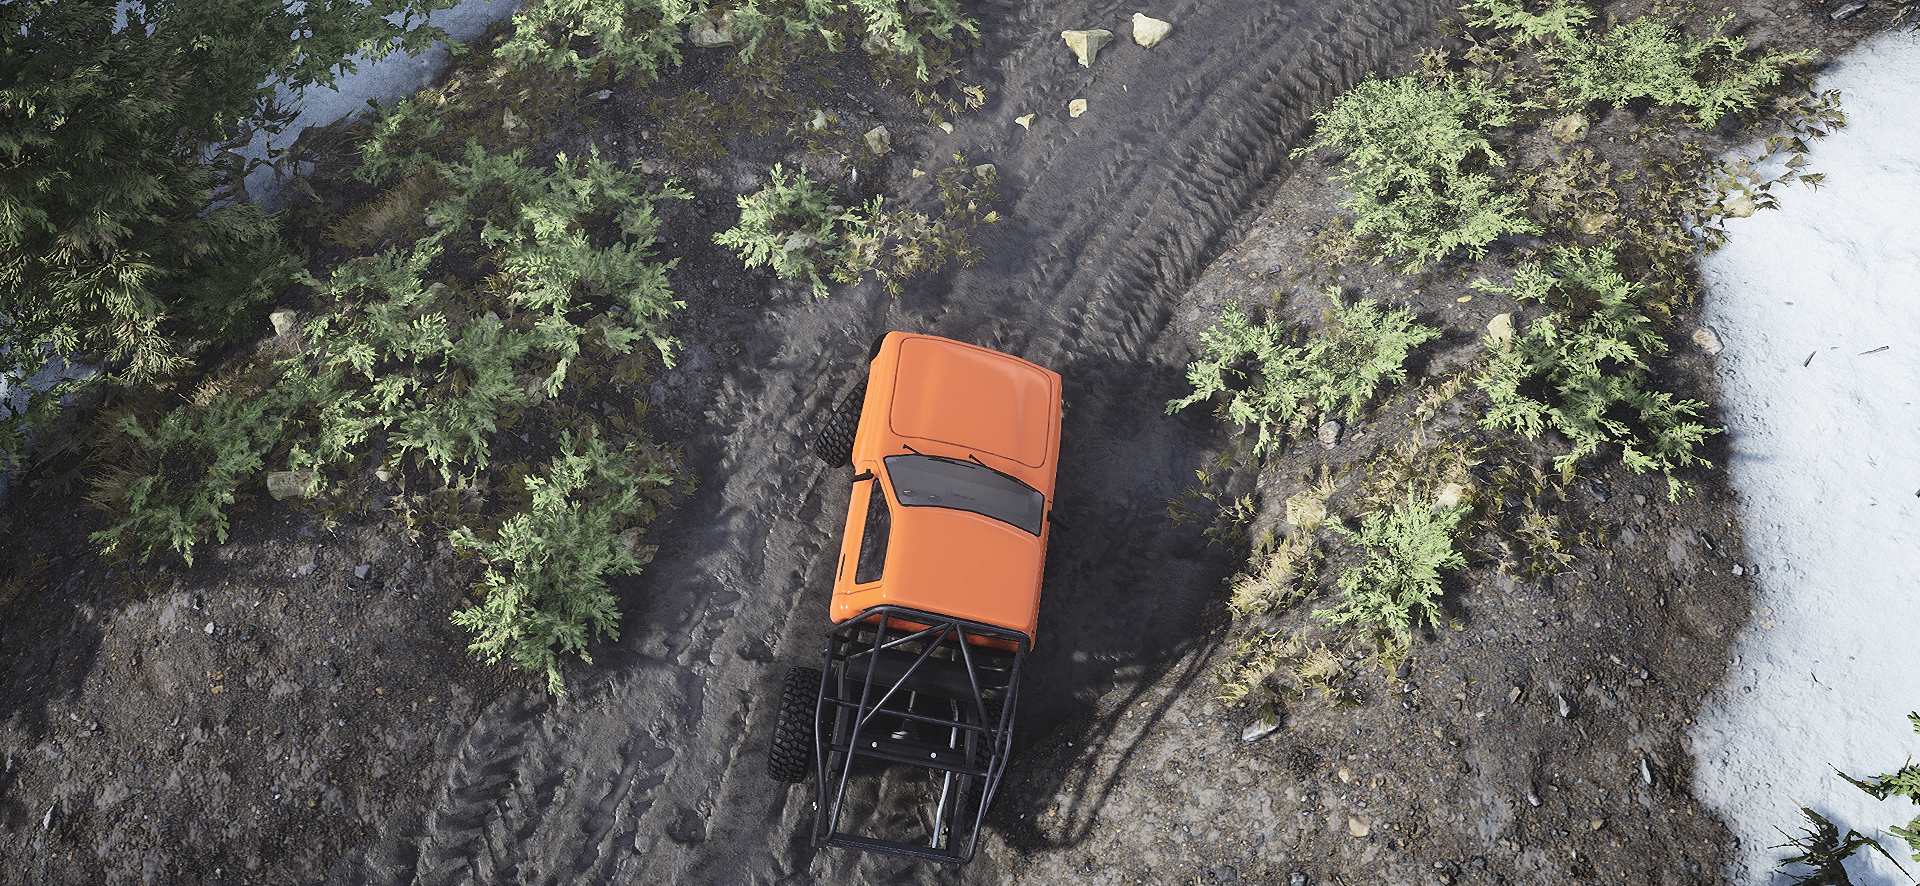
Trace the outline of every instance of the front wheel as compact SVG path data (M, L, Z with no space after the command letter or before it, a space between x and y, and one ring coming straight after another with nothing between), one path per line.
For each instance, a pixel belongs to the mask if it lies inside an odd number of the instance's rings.
M817 455L832 468L850 464L855 438L862 415L868 383L863 379L827 416L817 432L814 449Z
M786 783L802 782L812 767L814 753L814 726L822 674L817 668L793 667L788 672L783 687L768 760L768 774L774 780Z

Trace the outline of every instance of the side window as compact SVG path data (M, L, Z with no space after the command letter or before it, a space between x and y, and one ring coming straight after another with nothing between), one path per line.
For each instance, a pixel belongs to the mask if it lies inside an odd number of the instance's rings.
M882 575L890 530L890 513L881 482L877 480L867 481L871 489L870 499L868 503L854 579L855 585L879 581Z

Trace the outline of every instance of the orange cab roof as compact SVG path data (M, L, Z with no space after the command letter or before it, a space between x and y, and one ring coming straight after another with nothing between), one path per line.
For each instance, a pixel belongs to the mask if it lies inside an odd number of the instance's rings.
M1040 492L1051 510L1059 447L1061 384L1058 374L1018 358L961 342L897 332L887 336L874 359L853 453L854 471L873 473L873 479L854 483L835 583L832 618L839 623L883 603L1001 626L1034 636L1049 524L1042 519L1038 535L984 514L924 504L902 505L888 473L886 458L916 452L1002 471ZM863 536L871 530L867 512L874 499L874 483L879 486L886 510L884 559L878 580L855 583Z

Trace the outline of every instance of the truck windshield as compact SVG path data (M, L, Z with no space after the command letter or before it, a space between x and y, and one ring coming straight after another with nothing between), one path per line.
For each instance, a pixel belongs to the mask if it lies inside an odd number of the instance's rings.
M916 454L891 456L884 458L895 495L902 506L935 506L972 512L1008 523L1037 537L1040 533L1044 514L1044 497L1035 489L1013 478L972 462Z

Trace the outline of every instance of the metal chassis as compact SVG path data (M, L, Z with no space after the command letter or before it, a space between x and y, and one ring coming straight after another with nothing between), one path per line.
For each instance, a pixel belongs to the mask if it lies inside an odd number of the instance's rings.
M958 864L970 860L1009 756L1021 665L1032 641L1024 632L885 604L835 627L830 634L816 716L815 743L817 810L813 846L840 846ZM941 789L932 815L931 838L923 845L841 831L848 788L856 763L862 759L923 768L937 775ZM946 731L944 744L906 738L893 731L894 726L922 735ZM948 716L924 712L920 699L948 700ZM980 798L970 814L966 814L970 794Z

